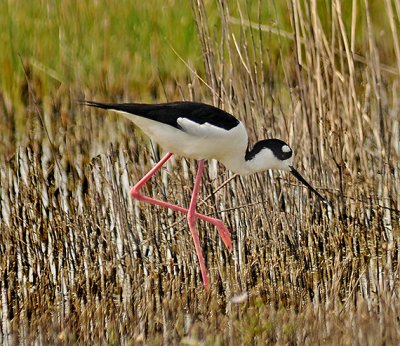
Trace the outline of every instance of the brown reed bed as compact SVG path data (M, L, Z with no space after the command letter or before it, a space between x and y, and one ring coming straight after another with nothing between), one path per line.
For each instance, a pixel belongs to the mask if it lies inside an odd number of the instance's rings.
M220 28L210 28L204 3L193 0L192 5L205 65L205 77L191 74L188 86L180 85L181 98L207 100L235 114L247 124L252 142L261 137L280 137L291 143L296 155L295 166L332 202L330 207L323 206L285 173L269 172L248 177L235 177L219 189L232 175L221 166L210 163L202 186L200 206L202 212L221 217L231 229L234 245L231 254L225 249L213 227L199 221L198 227L212 285L211 293L204 292L194 250L184 217L176 213L135 202L129 197L129 189L161 155L160 149L143 138L140 132L122 119L93 110L82 109L74 102L85 94L80 87L42 99L33 78L27 76L25 141L19 139L12 120L16 111L5 99L1 100L3 141L0 173L1 201L0 239L1 341L10 343L69 344L97 343L112 344L393 344L399 341L399 240L400 232L399 97L400 57L398 53L399 8L386 0L384 13L393 20L386 36L395 54L387 56L372 26L374 18L367 0L362 5L362 20L354 16L348 26L339 1L332 1L330 21L323 20L315 3L308 4L295 0L288 3L291 29L289 33L258 24L246 6L232 11L224 1L219 1ZM194 162L176 157L146 188L147 194L188 206L195 168ZM270 39L279 46L277 55L267 49ZM95 99L110 97L86 92L85 97ZM353 36L362 29L365 36L357 40ZM356 43L363 46L363 52L356 52Z

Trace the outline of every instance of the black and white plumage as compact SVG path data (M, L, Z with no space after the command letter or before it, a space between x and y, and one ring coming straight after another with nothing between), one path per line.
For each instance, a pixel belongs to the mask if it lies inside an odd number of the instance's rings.
M216 107L207 104L195 102L177 102L157 104L125 103L102 103L91 101L81 101L85 105L115 111L122 114L140 128L145 133L167 151L177 155L199 160L206 159L215 159L222 163L226 168L241 175L246 175L271 169L289 171L312 191L325 201L323 197L295 170L292 164L293 158L293 152L289 145L280 139L268 139L257 142L251 150L248 149L249 145L248 136L245 126L232 115Z

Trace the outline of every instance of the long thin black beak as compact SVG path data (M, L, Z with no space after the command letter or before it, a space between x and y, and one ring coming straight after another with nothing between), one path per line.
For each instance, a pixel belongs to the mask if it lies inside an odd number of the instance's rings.
M304 179L301 175L293 166L289 166L290 170L291 168L291 173L301 182L306 186L314 193L326 204L328 204L328 201L317 191Z

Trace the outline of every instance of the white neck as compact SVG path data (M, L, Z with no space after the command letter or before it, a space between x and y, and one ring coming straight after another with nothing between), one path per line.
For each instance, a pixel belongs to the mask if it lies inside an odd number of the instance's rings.
M247 175L271 169L285 170L287 171L291 169L289 167L292 163L292 158L282 161L276 158L271 150L266 148L255 154L252 158L251 151L248 154L249 159L246 159L246 154L240 155L233 155L229 157L226 157L220 162L228 169L237 174L242 175Z

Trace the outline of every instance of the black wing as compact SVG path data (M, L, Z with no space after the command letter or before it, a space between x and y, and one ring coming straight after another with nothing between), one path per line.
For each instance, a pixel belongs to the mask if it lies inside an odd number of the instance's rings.
M239 124L239 120L230 114L216 107L202 103L194 102L177 102L157 104L124 103L118 104L113 104L101 103L93 101L81 101L81 103L85 105L104 109L120 111L140 116L166 124L176 128L180 128L177 122L177 118L186 118L199 124L209 123L210 124L224 129L229 130L235 127Z

